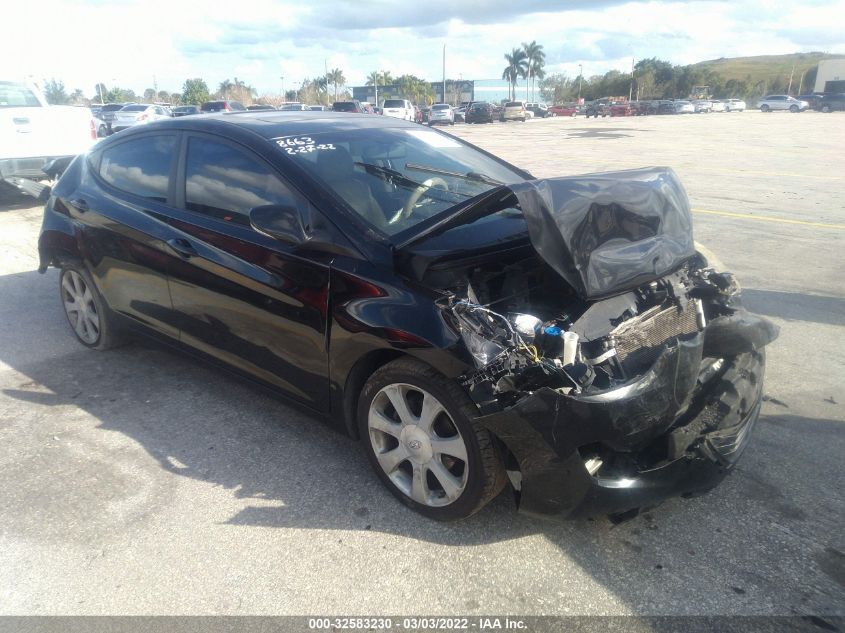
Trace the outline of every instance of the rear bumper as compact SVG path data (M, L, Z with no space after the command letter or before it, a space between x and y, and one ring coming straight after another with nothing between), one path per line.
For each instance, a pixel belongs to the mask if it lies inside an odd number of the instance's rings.
M668 497L694 495L714 488L733 467L748 443L760 409L765 361L762 347L776 336L776 327L746 312L740 317L708 332L692 335L666 348L648 373L624 387L592 396L565 395L546 387L524 397L510 408L478 419L506 445L517 462L508 466L521 513L562 519L618 513L655 505ZM722 358L721 365L710 367L711 358Z

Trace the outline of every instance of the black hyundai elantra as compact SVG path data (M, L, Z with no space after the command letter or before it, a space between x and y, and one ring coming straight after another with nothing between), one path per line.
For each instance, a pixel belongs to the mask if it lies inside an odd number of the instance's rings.
M631 512L671 496L698 493L714 487L735 464L759 415L766 345L776 337L776 327L742 308L738 283L695 246L687 196L671 169L660 168L541 180L459 139L395 119L323 112L248 112L174 119L120 132L73 160L49 195L39 242L41 269L60 267L59 295L69 323L79 342L98 351L116 346L130 331L147 334L234 371L322 415L361 442L377 475L399 500L431 518L447 520L470 516L507 487L523 512L564 517Z

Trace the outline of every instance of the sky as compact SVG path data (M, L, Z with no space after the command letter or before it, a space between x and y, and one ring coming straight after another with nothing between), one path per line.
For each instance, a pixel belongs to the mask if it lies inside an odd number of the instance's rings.
M535 39L546 51L546 72L577 76L581 64L585 76L630 68L632 58L658 57L680 65L722 57L818 51L845 55L845 0L774 2L767 0L624 2L609 0L376 0L335 1L329 0L206 0L200 1L176 0L40 0L36 3L10 2L3 7L3 36L0 40L0 79L62 80L69 92L78 87L90 97L97 82L141 92L150 87L180 93L185 78L202 77L213 92L222 80L236 77L257 88L259 94L277 94L336 67L343 70L349 86L363 84L371 70L389 70L394 76L409 73L434 81L442 77L442 51L445 44L447 78L488 79L501 77L505 52Z

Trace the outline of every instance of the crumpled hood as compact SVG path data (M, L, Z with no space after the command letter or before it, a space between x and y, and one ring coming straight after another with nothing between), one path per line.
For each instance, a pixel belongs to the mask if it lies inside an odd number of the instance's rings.
M672 272L695 253L691 215L687 195L675 172L669 168L647 168L579 176L534 180L507 186L516 197L524 215L532 245L541 257L585 299L596 299L628 290Z

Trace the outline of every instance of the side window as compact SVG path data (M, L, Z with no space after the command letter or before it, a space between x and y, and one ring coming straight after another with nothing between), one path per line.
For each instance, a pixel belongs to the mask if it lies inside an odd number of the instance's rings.
M191 137L188 144L185 178L185 205L188 210L208 215L226 221L244 225L249 225L248 214L253 207L274 204L293 205L295 201L288 188L262 163L256 158L227 144L199 137Z
M150 135L116 145L103 150L98 173L108 183L118 189L134 195L166 203L169 181L171 164L175 149L175 135Z

